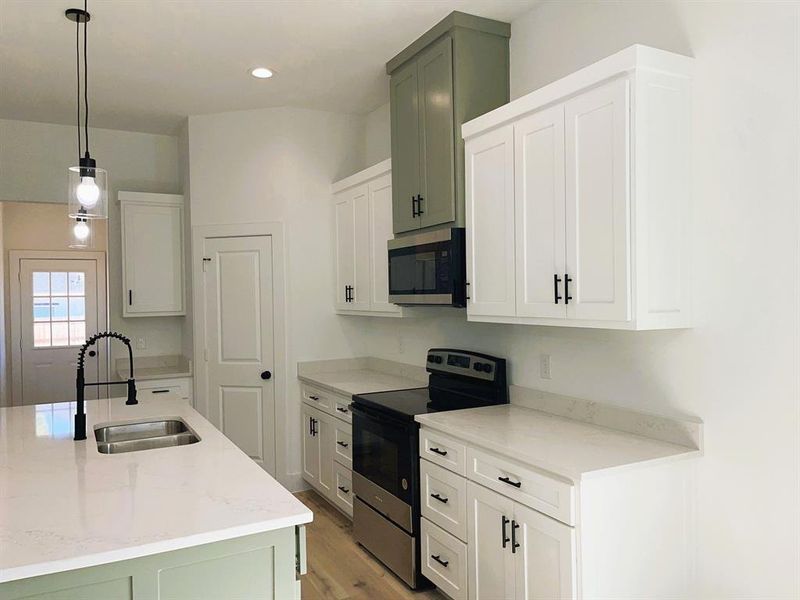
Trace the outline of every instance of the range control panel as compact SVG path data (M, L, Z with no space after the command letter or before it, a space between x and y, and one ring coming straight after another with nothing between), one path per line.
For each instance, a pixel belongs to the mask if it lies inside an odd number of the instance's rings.
M490 381L495 381L498 377L505 382L505 360L478 353L448 349L430 349L427 356L427 371L434 373L439 372L456 374L461 376Z

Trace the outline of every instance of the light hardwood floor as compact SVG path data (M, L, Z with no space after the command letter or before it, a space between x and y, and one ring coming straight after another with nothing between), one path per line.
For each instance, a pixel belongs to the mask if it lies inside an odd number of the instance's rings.
M308 574L302 577L302 600L334 599L339 600L445 600L445 596L432 589L416 592L409 589L379 562L353 540L351 522L313 490L295 494L314 514L314 520L307 528L307 542Z

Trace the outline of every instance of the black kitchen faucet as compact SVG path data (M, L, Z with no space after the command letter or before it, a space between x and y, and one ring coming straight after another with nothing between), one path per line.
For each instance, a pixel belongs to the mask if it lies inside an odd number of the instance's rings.
M138 405L135 383L133 376L133 353L129 338L116 332L107 331L98 333L92 336L81 346L78 357L78 364L76 378L77 407L74 422L75 428L74 441L86 440L86 421L84 395L86 386L114 385L127 384L127 396L126 405ZM89 383L85 382L84 366L85 354L88 348L102 338L111 338L118 339L128 347L130 376L127 381L97 382Z

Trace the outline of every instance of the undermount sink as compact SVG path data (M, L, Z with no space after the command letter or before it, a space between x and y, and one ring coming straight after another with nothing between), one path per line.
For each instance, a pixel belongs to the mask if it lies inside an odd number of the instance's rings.
M104 454L112 454L193 444L201 440L181 419L166 419L105 426L95 429L98 451Z

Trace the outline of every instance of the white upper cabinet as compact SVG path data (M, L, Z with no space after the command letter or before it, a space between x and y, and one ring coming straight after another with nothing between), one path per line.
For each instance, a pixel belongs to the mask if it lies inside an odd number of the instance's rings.
M469 320L528 324L629 329L654 329L690 327L689 182L692 59L637 44L465 124L462 129L467 151L467 259L470 296L467 308Z
M391 161L387 160L332 185L334 197L334 240L336 281L335 288L335 308L338 313L383 316L402 316L401 308L388 302L388 258L387 241L393 237L392 215Z
M185 315L183 197L176 195L129 192L119 192L121 211L122 250L123 317Z

